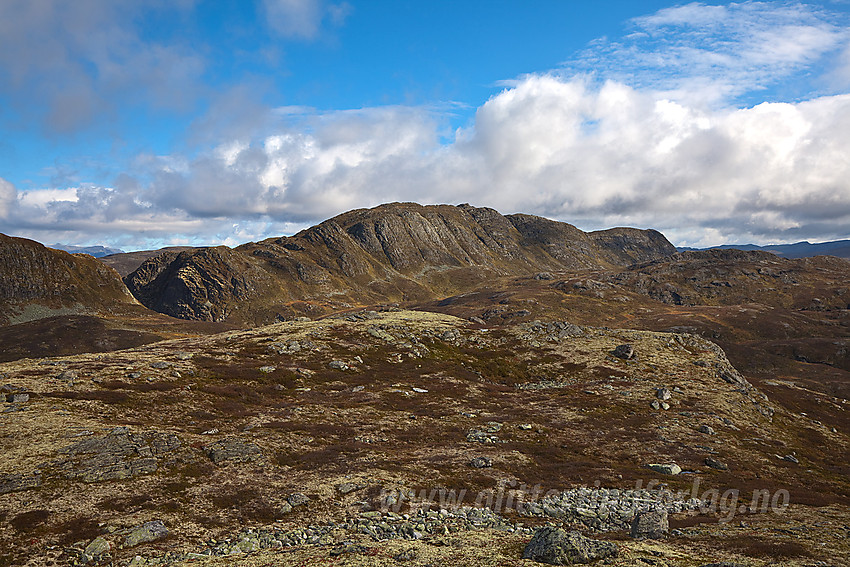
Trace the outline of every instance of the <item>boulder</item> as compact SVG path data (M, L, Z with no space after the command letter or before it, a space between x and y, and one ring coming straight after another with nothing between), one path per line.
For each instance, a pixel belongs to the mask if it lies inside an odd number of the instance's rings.
M630 344L621 344L616 347L612 353L615 356L624 359L629 360L635 357L634 347Z
M537 530L522 554L522 558L552 565L588 564L594 561L610 557L617 557L618 549L614 543L594 540L583 536L577 532L567 532L563 529L546 526Z
M657 539L664 536L669 530L668 514L665 509L660 511L649 511L638 514L633 520L631 526L631 537L638 539Z
M652 464L648 464L647 468L662 474L675 475L681 474L682 470L680 466L674 463L666 464L658 464L654 463Z

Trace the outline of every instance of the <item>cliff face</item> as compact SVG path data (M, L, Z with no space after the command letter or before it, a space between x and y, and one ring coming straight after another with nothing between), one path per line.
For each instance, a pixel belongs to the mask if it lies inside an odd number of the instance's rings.
M123 284L118 273L87 254L73 254L48 248L34 241L0 234L0 322L9 323L35 319L58 312L106 312L116 306L136 303Z
M148 260L124 279L132 293L149 308L181 318L221 321L226 320L260 323L296 313L320 313L354 304L421 300L461 292L495 276L525 275L543 271L616 268L663 258L675 253L675 249L659 232L628 229L586 233L569 224L524 214L503 216L493 209L446 205L426 206L410 203L396 203L347 212L294 235L246 244L233 250L223 247L164 254Z

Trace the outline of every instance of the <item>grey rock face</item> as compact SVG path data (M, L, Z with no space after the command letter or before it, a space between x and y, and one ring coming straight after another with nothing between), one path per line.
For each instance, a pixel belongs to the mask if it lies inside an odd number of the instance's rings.
M130 532L125 539L124 544L125 547L133 547L140 544L155 541L163 538L167 536L169 532L161 520L154 520L143 524L137 527Z
M631 538L642 539L646 538L653 539L657 539L664 536L669 530L668 514L665 509L660 511L648 511L637 515L632 522L631 529Z
M671 399L672 395L671 390L665 387L656 389L656 398L660 400L667 400Z
M577 532L567 532L560 528L544 527L537 530L522 554L522 558L552 565L562 565L585 564L601 559L618 556L618 547L613 543L594 540L583 536Z
M205 454L217 465L227 462L252 462L262 459L263 455L260 447L253 443L245 441L237 437L229 437L213 443L204 447Z
M710 435L715 435L716 431L710 426L706 425L701 425L698 429L699 432Z

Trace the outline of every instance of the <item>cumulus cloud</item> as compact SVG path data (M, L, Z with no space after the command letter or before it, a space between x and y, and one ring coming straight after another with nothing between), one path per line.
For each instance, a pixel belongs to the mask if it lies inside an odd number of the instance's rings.
M438 203L468 202L509 212L534 213L571 222L587 230L622 225L658 228L676 243L694 245L848 238L850 210L850 94L815 94L790 102L733 104L745 88L766 86L777 77L803 70L826 51L846 49L841 30L807 7L783 3L772 16L761 3L718 5L687 4L634 22L636 37L598 46L599 60L612 61L611 79L588 73L569 74L562 70L522 77L478 107L472 122L444 141L445 116L434 109L398 106L326 112L301 107L249 112L263 117L262 125L242 130L214 130L222 141L210 150L193 155L142 156L109 187L79 184L70 195L23 192L9 226L52 242L64 240L52 231L65 230L87 235L134 234L132 248L147 243L234 243L286 233L349 209L398 200ZM674 56L673 72L649 73L653 80L635 81L621 71L628 51L640 65L664 67L652 58ZM684 39L666 39L668 26L685 27ZM694 95L696 84L704 84L712 99ZM222 102L239 106L240 92ZM648 45L641 34L658 36ZM719 41L721 27L729 42ZM129 245L110 237L109 243Z

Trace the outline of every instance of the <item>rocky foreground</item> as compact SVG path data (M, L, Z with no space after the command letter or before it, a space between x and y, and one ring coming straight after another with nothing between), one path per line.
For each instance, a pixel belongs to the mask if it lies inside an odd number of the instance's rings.
M553 320L500 325L433 313L385 308L168 341L107 353L19 360L0 364L5 401L0 422L0 564L149 564L435 565L449 560L462 565L534 565L555 547L579 540L573 530L598 543L581 543L583 550L617 550L590 560L612 565L842 565L850 563L850 488L846 477L834 472L848 450L846 425L817 422L773 399L739 373L716 344L693 334L609 329ZM846 411L846 400L823 397L838 412Z

